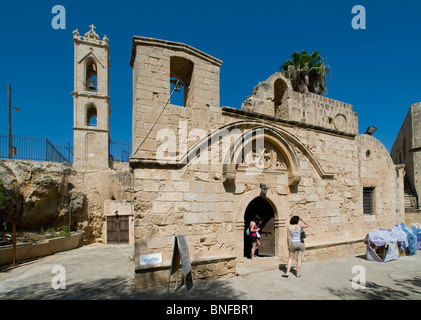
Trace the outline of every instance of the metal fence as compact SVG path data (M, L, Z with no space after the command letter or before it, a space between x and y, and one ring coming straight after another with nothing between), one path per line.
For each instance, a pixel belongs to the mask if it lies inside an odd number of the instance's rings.
M131 154L131 143L128 143L116 141L110 141L110 161L121 162L128 162Z
M27 136L13 135L13 159L23 160L44 161L48 161L59 162L68 165L72 164L73 157L73 153L70 147L52 144L47 138L29 137ZM0 158L9 158L9 135L0 134ZM66 151L66 156L61 153Z
M73 147L69 142L67 145L53 144L49 139L45 138L32 137L28 136L13 135L13 159L22 160L45 161L49 161L62 163L66 165L71 165L73 162ZM131 144L117 141L110 141L110 161L124 162L128 162L131 154ZM5 158L6 160L9 156L9 136L4 134L0 134L0 158Z

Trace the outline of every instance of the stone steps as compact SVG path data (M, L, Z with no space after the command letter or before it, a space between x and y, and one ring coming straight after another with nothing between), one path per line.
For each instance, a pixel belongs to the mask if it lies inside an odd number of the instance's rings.
M417 209L417 204L416 197L413 195L406 192L405 192L404 196L404 200L405 208L408 209Z
M406 177L404 180L404 202L405 210L409 210L418 209L417 205L417 201L416 197L414 193L414 190Z
M250 274L264 271L273 270L279 270L280 264L280 259L277 257L268 257L258 256L256 260L252 260L244 257L244 262L237 264L236 269L236 276L246 276Z

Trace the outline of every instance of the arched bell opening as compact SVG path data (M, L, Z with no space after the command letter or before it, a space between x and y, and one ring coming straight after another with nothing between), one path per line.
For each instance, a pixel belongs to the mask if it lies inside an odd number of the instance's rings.
M86 125L89 126L97 127L98 126L97 119L97 110L96 106L92 103L88 103L87 105L86 114Z
M97 66L94 60L93 59L89 59L86 63L86 91L94 92L98 92Z

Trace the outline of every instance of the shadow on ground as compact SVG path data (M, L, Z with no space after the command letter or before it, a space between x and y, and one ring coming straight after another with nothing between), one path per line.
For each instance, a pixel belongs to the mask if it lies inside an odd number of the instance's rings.
M6 300L167 300L168 287L162 287L157 289L145 291L135 291L133 282L123 277L119 278L97 280L84 283L75 283L67 285L65 289L53 289L51 283L43 284L32 284L24 285L8 293L0 298ZM212 282L201 281L194 285L188 292L188 298L192 300L198 299L205 300L231 300L240 299L240 297L230 285L220 282L217 286ZM183 285L176 289L171 286L170 293L170 300L186 300L185 286Z
M367 282L364 289L342 289L326 288L330 293L338 297L338 299L347 299L370 300L419 300L421 297L421 277L413 277L415 278L394 280L393 285L389 287L372 282Z

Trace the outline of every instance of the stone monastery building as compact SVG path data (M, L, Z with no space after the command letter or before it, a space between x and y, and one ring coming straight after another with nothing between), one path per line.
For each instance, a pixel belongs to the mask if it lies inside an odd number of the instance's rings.
M287 260L287 233L290 216L299 215L312 227L306 230L306 260L317 260L361 252L365 235L372 230L389 227L404 221L403 166L395 165L383 144L369 134L358 134L358 118L351 105L315 94L293 92L290 81L278 71L252 88L239 109L220 105L220 71L222 61L186 44L150 38L134 36L130 63L133 69L132 153L130 163L132 199L107 199L104 211L108 224L115 211L128 217L130 239L135 245L135 275L137 289L167 284L175 235L186 235L195 280L236 275L244 266L260 263L262 267L276 267ZM110 170L108 155L110 100L108 91L109 73L109 42L107 38L100 40L93 28L83 37L74 31L75 56L74 129L74 167L79 170L92 171ZM255 213L263 217L260 258L254 262L247 258L251 247L244 232ZM162 263L139 266L139 256L154 254L162 255ZM95 115L97 123L93 126L90 121Z

